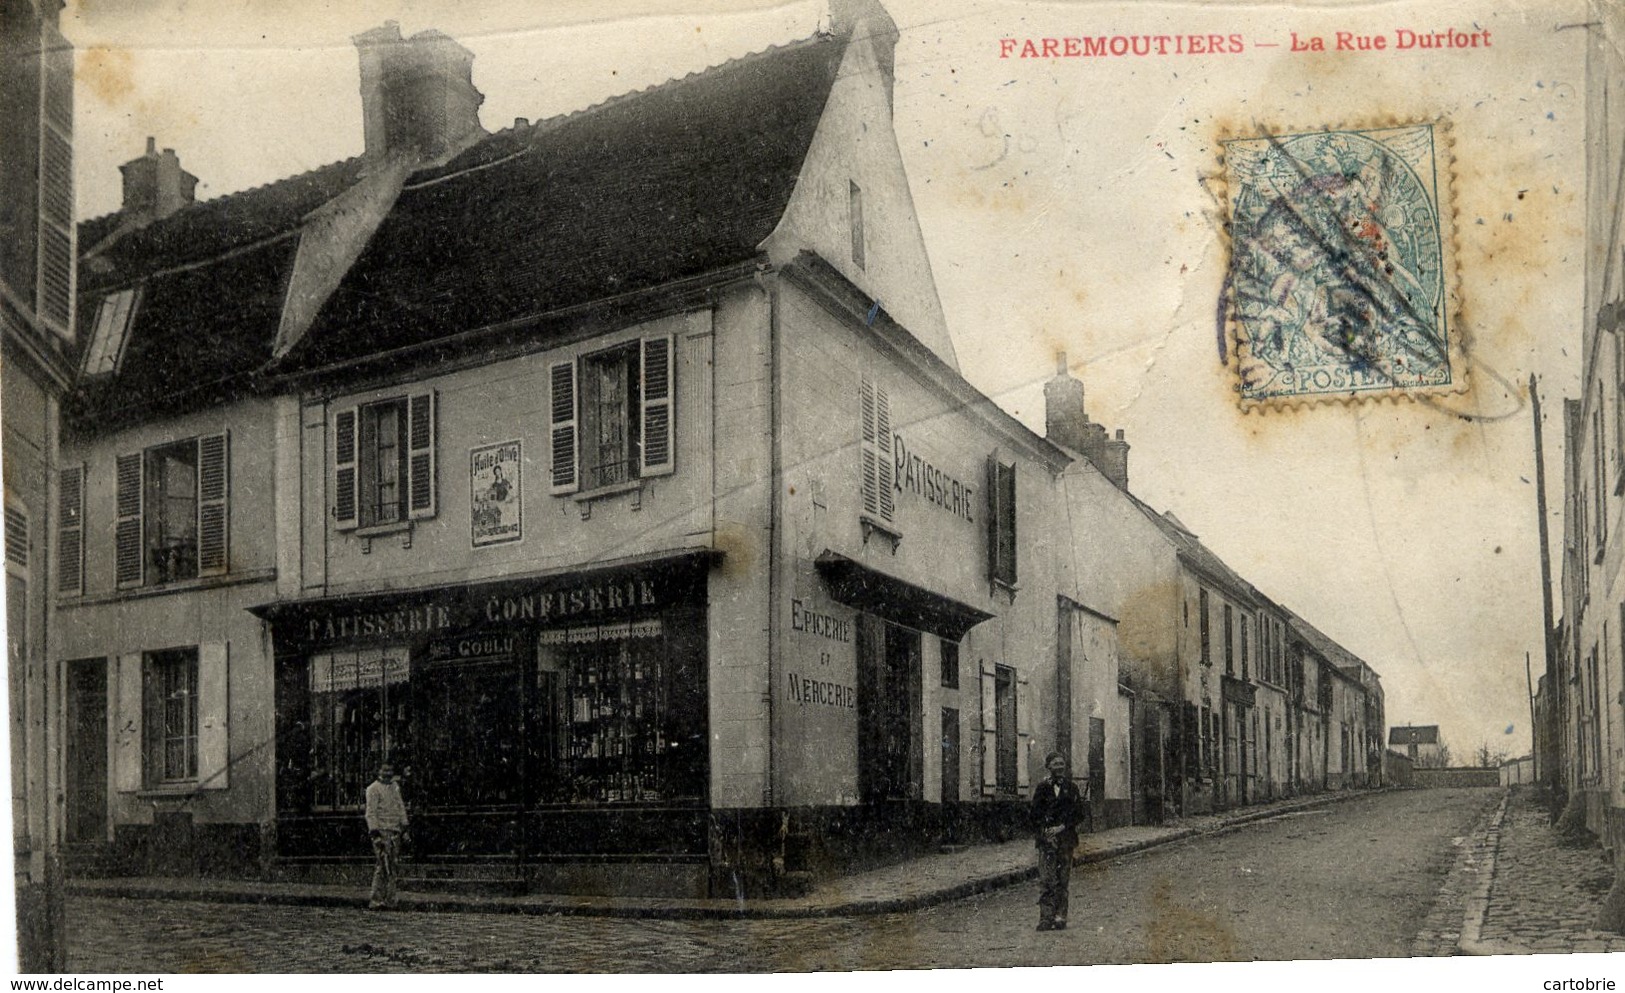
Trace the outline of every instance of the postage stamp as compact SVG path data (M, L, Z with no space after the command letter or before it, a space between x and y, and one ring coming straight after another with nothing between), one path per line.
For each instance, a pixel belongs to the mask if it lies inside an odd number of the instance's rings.
M1229 323L1225 344L1234 346L1242 406L1324 401L1371 396L1458 392L1467 387L1454 319L1455 282L1447 152L1440 149L1442 127L1432 122L1405 126L1262 135L1223 142L1231 252L1224 311Z

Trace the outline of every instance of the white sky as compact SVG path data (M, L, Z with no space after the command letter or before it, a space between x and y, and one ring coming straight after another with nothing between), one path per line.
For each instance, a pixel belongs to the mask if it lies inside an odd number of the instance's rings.
M1383 675L1390 724L1437 723L1460 759L1484 742L1517 754L1529 748L1524 652L1543 665L1530 420L1522 385L1532 370L1542 377L1554 543L1561 543L1561 396L1576 394L1582 287L1584 42L1583 3L1422 0L1356 5L1025 3L978 0L891 0L898 27L897 131L964 375L1042 433L1042 385L1063 348L1087 384L1093 418L1127 431L1134 491L1178 516L1242 574L1370 662ZM199 196L216 197L359 153L362 135L352 35L394 17L407 33L436 26L472 48L487 129L563 112L812 32L821 5L711 0L698 15L655 0L616 3L612 21L590 0L469 4L429 0L216 0L78 0L63 21L80 54L76 160L81 217L118 208L118 164L139 154L149 133L200 177ZM1216 231L1216 136L1441 117L1451 120L1463 327L1470 335L1472 393L1437 409L1413 403L1367 403L1242 416L1217 351L1214 314L1226 254ZM1250 49L1238 55L1024 61L998 58L999 38L1085 34L1242 33ZM1292 55L1289 34L1440 29L1491 29L1492 47L1471 51Z

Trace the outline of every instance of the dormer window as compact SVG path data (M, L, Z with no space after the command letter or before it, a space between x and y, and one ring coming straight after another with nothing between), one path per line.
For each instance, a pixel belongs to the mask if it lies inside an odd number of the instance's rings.
M865 238L862 191L856 182L849 181L849 218L852 258L858 269L864 269L866 264Z
M85 373L92 376L112 373L116 370L126 342L135 311L135 289L126 289L105 295L98 308L96 321L85 363Z

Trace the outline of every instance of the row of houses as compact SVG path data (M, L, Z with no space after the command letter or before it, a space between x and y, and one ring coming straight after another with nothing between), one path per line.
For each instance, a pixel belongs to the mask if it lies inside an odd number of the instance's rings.
M1534 775L1548 791L1566 826L1583 827L1599 838L1615 859L1615 882L1602 926L1616 930L1625 927L1625 875L1618 866L1625 832L1625 562L1625 366L1625 260L1621 259L1619 222L1625 199L1618 173L1623 154L1617 125L1609 115L1607 93L1625 85L1625 62L1619 45L1625 36L1625 15L1613 4L1593 4L1586 64L1587 244L1579 397L1564 400L1561 419L1564 447L1561 570L1558 587L1560 613L1554 622L1550 581L1546 584L1547 662L1536 692Z
M27 560L54 597L49 655L60 683L62 840L75 857L142 872L311 873L365 858L362 793L382 760L402 769L419 858L509 869L534 887L656 893L761 893L868 859L1017 830L1048 751L1068 754L1099 827L1380 782L1384 715L1376 671L1230 568L1179 521L1129 491L1127 440L1091 420L1064 358L1046 391L1046 433L1040 437L961 375L892 128L894 23L876 3L845 0L815 35L563 116L486 132L467 49L434 30L404 38L392 23L357 37L366 150L357 158L203 203L175 151L155 147L123 166L124 208L78 228L79 376L64 405L47 556Z

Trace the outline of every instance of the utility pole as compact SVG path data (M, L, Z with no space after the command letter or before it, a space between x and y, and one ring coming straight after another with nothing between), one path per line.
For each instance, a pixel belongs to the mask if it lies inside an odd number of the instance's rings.
M1534 433L1535 476L1543 611L1542 639L1545 655L1545 677L1549 695L1557 692L1555 648L1553 642L1554 616L1543 444L1543 428L1537 378L1531 371L1529 383ZM1541 773L1541 729L1536 722L1531 685L1531 735L1537 782ZM1550 762L1551 768L1544 770L1553 780L1551 785L1555 792L1559 762ZM1530 679L1528 660L1526 655L1526 679ZM1548 708L1555 706L1555 701L1548 699ZM1547 734L1547 744L1551 745L1551 735Z

